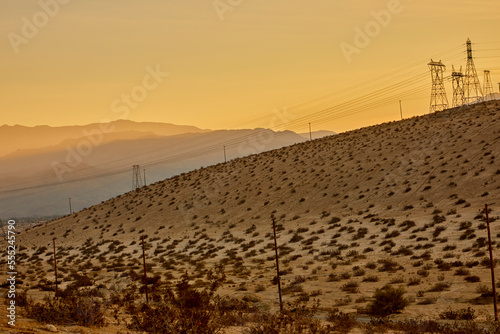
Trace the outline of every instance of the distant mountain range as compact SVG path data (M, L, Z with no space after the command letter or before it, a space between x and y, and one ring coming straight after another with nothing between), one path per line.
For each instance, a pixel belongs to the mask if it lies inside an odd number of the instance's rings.
M103 125L99 123L84 125L53 127L45 125L30 127L19 125L10 126L6 125L0 126L0 139L2 143L0 147L0 157L12 153L23 154L31 152L22 152L25 150L29 150L45 148L58 145L69 139L77 139L93 133L102 128L111 130L105 134L103 139L105 142L119 139L133 139L139 136L150 135L169 136L187 133L199 133L208 132L211 130L203 130L193 126L176 125L167 123L141 122L137 122L126 120L117 120Z
M141 180L145 175L147 184L204 166L216 164L228 160L306 141L309 137L309 133L300 135L290 131L276 132L268 129L218 130L206 130L195 127L161 123L143 123L121 120L103 124L96 123L83 126L50 127L46 126L28 127L16 125L0 127L0 138L8 144L2 147L3 156L0 156L0 218L35 216L69 213L69 197L72 203L72 209L79 210L130 190L132 186L132 165L141 165ZM319 131L312 134L313 138L317 138L335 133L326 131Z

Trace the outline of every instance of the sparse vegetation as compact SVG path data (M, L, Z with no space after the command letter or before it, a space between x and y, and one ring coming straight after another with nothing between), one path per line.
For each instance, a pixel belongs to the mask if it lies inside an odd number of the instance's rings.
M494 199L499 194L500 180L493 147L486 137L496 133L500 118L490 117L493 131L483 131L472 110L468 117L453 116L429 122L426 116L340 134L334 138L311 141L288 148L237 159L170 178L65 217L20 231L20 244L27 246L19 253L23 284L29 285L28 296L55 295L52 237L57 243L59 298L25 302L33 318L58 324L78 324L100 327L100 317L124 331L168 332L163 328L175 326L163 318L176 319L179 333L194 325L178 318L196 317L203 326L215 332L229 324L243 327L256 333L263 331L281 333L297 331L338 332L352 320L359 332L384 329L416 334L416 323L450 334L470 325L464 322L452 329L452 320L475 320L474 307L480 315L492 304L484 200L489 198L491 222L497 220L499 214ZM285 311L278 313L274 244L270 216L276 220L280 275ZM222 266L228 278L223 290L229 297L217 296L206 274L216 265ZM373 320L371 324L357 324L347 310L379 317L404 311L397 319L409 319L406 325L386 320ZM145 306L141 235L145 237L145 254L150 304ZM436 323L411 320L410 316L431 309ZM493 245L500 250L500 231L492 224ZM74 316L76 304L86 305L86 315L80 319ZM480 333L487 333L487 324L481 315ZM321 301L321 309L305 304ZM192 310L181 305L188 301L194 305ZM312 309L323 313L313 315ZM330 323L324 321L327 312ZM471 137L470 127L476 130Z
M476 317L475 312L472 308L468 307L463 309L455 310L448 309L445 311L440 313L439 316L441 319L454 320L474 320L477 316Z
M401 312L409 303L407 299L404 298L405 290L401 287L396 288L389 286L387 286L381 289L376 289L373 300L368 307L368 314L376 316L381 316L383 317L392 314Z

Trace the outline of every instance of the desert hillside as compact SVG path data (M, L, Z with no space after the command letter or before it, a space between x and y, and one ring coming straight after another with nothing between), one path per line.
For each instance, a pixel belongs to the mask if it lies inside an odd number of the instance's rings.
M187 271L199 278L218 263L223 264L229 281L224 287L225 293L240 297L249 296L261 306L276 309L278 304L277 289L272 283L275 271L271 216L276 218L283 285L283 301L319 299L322 307L337 306L346 311L361 313L376 289L388 284L405 287L410 303L402 316L437 318L438 313L448 308L473 307L483 319L492 314L491 300L484 296L490 286L484 204L489 203L495 256L499 259L500 233L498 221L500 186L500 167L497 160L500 149L500 103L494 101L477 105L365 128L229 161L176 176L109 200L97 205L21 233L18 244L23 246L24 282L32 286L48 284L55 278L50 266L52 239L56 238L58 258L63 285L71 282L75 274L88 276L107 289L134 282L142 271L140 237L145 236L150 272L170 281Z

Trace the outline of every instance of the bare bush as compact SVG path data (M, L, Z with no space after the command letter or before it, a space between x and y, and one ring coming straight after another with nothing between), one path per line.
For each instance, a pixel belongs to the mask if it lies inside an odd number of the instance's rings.
M214 274L211 270L207 275L208 283L202 290L198 290L190 283L190 279L187 273L183 275L180 281L172 287L168 285L164 287L163 299L154 305L142 304L138 305L130 304L127 311L131 317L131 322L127 325L131 329L154 333L192 333L203 334L216 333L226 326L224 319L228 312L226 308L220 307L222 303L223 299L215 295L216 290L221 286L225 279L225 276L220 266Z

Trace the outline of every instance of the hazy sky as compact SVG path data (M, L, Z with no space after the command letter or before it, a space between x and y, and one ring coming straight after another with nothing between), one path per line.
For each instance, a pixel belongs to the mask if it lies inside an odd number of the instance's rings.
M497 92L500 79L500 2L496 0L354 0L348 1L306 0L84 0L0 0L0 68L2 75L0 86L1 124L54 125L83 124L123 118L139 121L154 121L195 125L202 128L271 127L307 131L307 122L312 122L313 128L340 131L399 118L399 100L403 101L404 116L426 113L429 109L430 77L426 62L442 59L451 74L451 64L465 66L465 42L469 37L474 44L477 68L482 82L483 69L490 69ZM447 82L448 98L451 104L451 86ZM328 98L314 100L329 94Z

